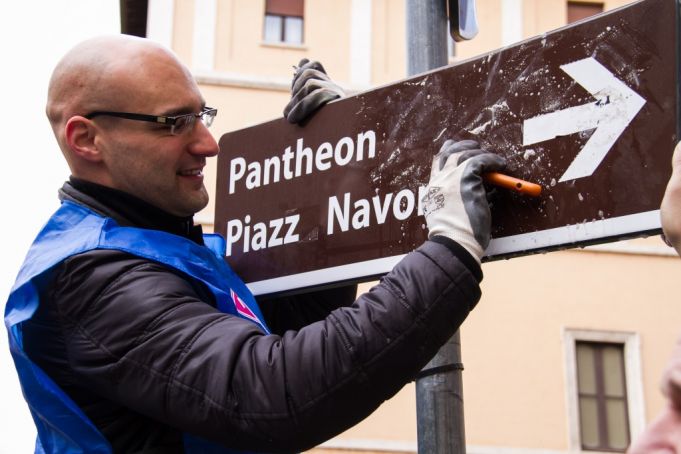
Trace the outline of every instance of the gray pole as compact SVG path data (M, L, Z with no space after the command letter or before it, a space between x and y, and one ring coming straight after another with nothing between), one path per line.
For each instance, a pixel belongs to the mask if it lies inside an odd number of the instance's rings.
M458 330L447 343L442 347L421 372L422 376L416 380L417 429L418 435L418 454L466 454L463 403L460 338Z
M418 445L418 454L466 454L465 443L460 342L459 331L454 335L425 367L416 382ZM407 38L407 62L408 75L413 75L446 65L448 61L447 50L447 37L448 27L446 5L446 0L406 0Z
M406 0L407 62L407 71L409 76L447 65L448 61L447 50L447 36L448 28L446 4L447 0Z

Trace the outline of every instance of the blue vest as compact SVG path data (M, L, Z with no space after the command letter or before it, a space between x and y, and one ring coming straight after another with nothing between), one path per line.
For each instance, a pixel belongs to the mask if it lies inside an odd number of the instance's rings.
M55 267L70 256L94 249L110 249L122 251L157 262L178 270L205 284L214 295L219 310L245 318L259 325L265 333L269 333L256 302L250 291L223 260L225 245L224 239L218 235L204 235L205 248L186 238L159 231L120 226L112 219L103 217L80 205L66 201L49 220L30 248L10 294L5 311L5 323L9 333L9 343L24 396L30 408L37 430L36 453L111 453L111 447L105 438L74 402L36 365L29 359L23 349L22 323L32 317L40 302L39 295ZM185 448L187 452L217 453L233 452L196 438L185 436Z

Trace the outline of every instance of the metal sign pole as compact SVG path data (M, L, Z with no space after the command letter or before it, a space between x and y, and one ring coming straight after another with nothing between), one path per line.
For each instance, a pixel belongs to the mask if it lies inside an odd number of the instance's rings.
M416 382L416 390L418 445L418 454L456 454L465 453L465 444L461 364L460 338L458 332L447 342L423 370ZM414 75L448 64L447 39L448 26L446 0L406 0L407 56L408 76Z

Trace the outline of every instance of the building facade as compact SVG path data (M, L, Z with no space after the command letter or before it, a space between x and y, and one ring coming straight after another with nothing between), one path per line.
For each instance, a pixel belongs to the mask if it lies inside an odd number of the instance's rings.
M681 316L674 291L681 267L681 260L657 237L653 237L484 264L483 298L461 329L466 439L469 454L536 454L590 452L621 452L664 405L658 387L661 372L681 329ZM147 36L170 46L193 71L210 106L220 109L212 130L217 135L279 117L288 99L293 67L302 58L321 60L332 78L352 93L400 80L406 77L406 16L404 0L150 0ZM586 16L628 4L623 0L597 2L553 0L477 0L480 34L472 41L454 44L449 51L451 64L541 34ZM320 453L361 452L416 452L415 386L408 385L364 422L315 449ZM212 226L215 206L210 205L197 216L202 223ZM214 159L207 169L209 191L214 194L216 166Z

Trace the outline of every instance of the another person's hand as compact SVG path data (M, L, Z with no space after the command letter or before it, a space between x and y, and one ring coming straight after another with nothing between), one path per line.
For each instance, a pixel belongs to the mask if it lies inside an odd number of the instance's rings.
M674 247L677 253L681 256L681 141L675 148L672 160L672 174L668 183L661 205L660 217L665 240L670 246Z
M648 425L643 433L632 443L627 451L627 454L677 454L681 453L681 414L668 404L657 417Z
M491 223L491 215L486 190L483 183L482 175L487 172L504 170L506 163L505 158L481 149L477 142L470 140L456 142L447 140L433 160L430 180L423 201L423 209L429 231L429 238L436 236L445 236L459 243L479 262L490 241Z
M290 123L299 123L307 118L322 106L332 100L345 96L344 90L328 77L321 63L302 59L299 63L293 78L291 91L292 95L291 99L284 110L284 115Z
M664 372L661 386L663 394L668 398L665 407L655 419L647 426L645 430L631 445L627 453L632 454L681 454L681 338L676 345L671 358Z
M667 400L665 407L657 417L648 425L643 433L632 443L627 452L629 454L681 454L681 338L676 344L671 358L663 374L661 389ZM663 232L663 238L667 244L675 248L676 252L681 256L681 142L676 145L672 159L672 174L668 182L661 205L660 214Z
M671 405L675 410L681 414L681 338L679 338L676 343L674 350L663 374L661 388L664 395L668 398Z

